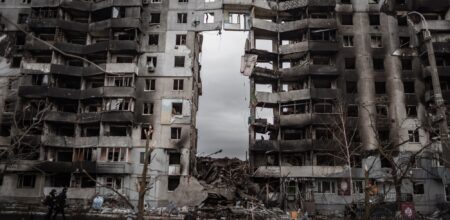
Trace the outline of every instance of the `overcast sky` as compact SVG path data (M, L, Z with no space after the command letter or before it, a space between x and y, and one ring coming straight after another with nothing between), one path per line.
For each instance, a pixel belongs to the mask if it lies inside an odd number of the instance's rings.
M218 36L217 32L204 32L203 50L201 59L202 69L201 73L203 89L203 94L200 98L200 104L197 119L197 126L199 130L198 154L202 156L210 154L222 148L222 153L215 155L215 157L237 157L241 159L245 159L245 153L248 149L248 139L249 95L249 82L248 78L241 75L240 70L240 60L244 52L245 41L247 37L247 32L235 32L227 31Z

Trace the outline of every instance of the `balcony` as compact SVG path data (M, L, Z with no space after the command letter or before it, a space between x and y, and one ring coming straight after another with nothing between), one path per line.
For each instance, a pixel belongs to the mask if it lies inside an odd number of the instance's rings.
M105 122L133 122L134 120L134 113L130 111L109 111L111 112L106 112L102 113L101 120Z
M176 165L172 164L173 165L169 165L168 173L169 177L171 175L181 175L181 167L180 165Z
M61 18L37 18L31 17L28 22L28 26L32 29L51 28L61 28L61 29L74 31L81 32L88 32L88 27L89 27L87 23L83 23L72 21L64 20Z
M292 67L288 68L284 68L279 71L280 72L280 76L282 79L289 80L293 80L301 78L307 76L311 75L322 76L338 76L339 72L336 66L324 65L316 65L308 63L308 64L299 65Z
M261 31L268 32L286 32L295 31L300 29L315 28L336 28L337 24L336 19L305 19L294 21L287 22L279 24L269 21L263 19L253 18L253 28Z
M313 150L316 151L324 151L328 152L337 150L338 148L333 140L320 140L306 139L303 139L299 140L281 140L279 144L280 148L280 151L285 152L304 152Z
M337 52L338 50L338 44L337 42L327 41L302 41L304 42L292 43L294 44L281 45L279 49L281 55L285 55L299 53L305 53L309 51L330 51Z
M77 115L76 113L64 112L50 111L48 112L47 112L44 119L47 121L57 122L61 122L76 123L78 120Z
M132 145L132 138L129 136L101 136L100 139L99 146L106 147L131 147Z
M450 66L439 66L437 67L439 75L440 76L450 76ZM432 71L430 66L428 66L424 68L424 77L431 77L431 73Z
M132 173L132 166L129 164L131 163L123 162L97 162L97 168L96 172L98 173L111 174L128 174Z
M268 151L278 151L279 149L278 141L276 140L253 140L253 142L250 146L250 150L255 151L267 152Z
M82 45L63 42L57 42L53 45L61 50L69 53L82 55L95 53L107 51L111 51L132 52L139 52L139 45L137 41L131 40L111 40L88 45Z
M142 6L142 0L108 0L97 2L93 2L78 0L33 0L31 4L31 8L50 7L57 7L59 6L63 8L72 9L82 11L94 11L114 6Z
M335 120L335 114L329 113L324 114L320 113L306 113L302 114L280 115L280 124L281 126L290 127L303 127L307 125L316 124L314 125L328 124L333 121Z
M91 200L96 194L96 188L77 188L69 187L67 193L67 198L70 199L75 199L79 200L80 199L87 200ZM49 194L51 190L55 189L58 192L62 191L63 188L61 187L44 187L44 194L47 195Z
M268 92L256 92L255 96L256 100L259 105L265 104L274 105L278 104L280 102L286 102L302 100L315 99L323 100L324 99L336 99L340 91L339 89L310 88L312 89L295 90L287 92L272 93Z
M8 164L7 169L8 172L13 172L32 171L36 171L35 166L41 163L42 163L42 161L34 160L19 160L21 161L17 161L13 164ZM0 163L0 169L3 170L4 170L6 164L2 163Z
M300 177L307 178L340 178L348 176L348 172L344 167L340 166L261 166L257 168L254 177L285 177L302 178Z
M136 28L141 29L141 20L138 18L114 18L105 20L101 21L95 22L89 24L89 31L92 32L102 31L107 29L114 28L127 28L125 29Z
M28 98L42 98L47 96L48 92L48 87L44 86L20 86L18 91L18 95L21 97Z

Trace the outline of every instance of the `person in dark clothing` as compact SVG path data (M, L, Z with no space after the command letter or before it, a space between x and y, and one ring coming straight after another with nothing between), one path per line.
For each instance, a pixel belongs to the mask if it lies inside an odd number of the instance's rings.
M46 217L47 220L51 220L50 219L52 215L54 210L55 200L56 196L55 198L56 190L54 189L52 189L50 193L46 196L43 202L43 204L47 206L48 207L48 211Z
M67 188L63 188L63 189L60 194L57 195L55 199L55 211L53 216L53 220L55 220L58 213L60 213L62 214L62 218L65 220L65 216L64 209L66 206L66 201L67 197L66 192L67 194Z

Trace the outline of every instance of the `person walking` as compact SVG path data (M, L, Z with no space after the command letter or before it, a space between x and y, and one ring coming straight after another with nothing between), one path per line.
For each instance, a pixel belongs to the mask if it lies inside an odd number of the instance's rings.
M46 216L46 220L50 220L53 213L55 204L55 200L56 196L55 197L56 191L55 189L52 189L48 195L45 198L43 202L43 204L47 206L48 207L48 211Z
M53 216L53 220L55 220L58 213L60 213L62 214L62 218L65 220L65 214L64 210L66 206L67 193L67 189L65 186L62 191L56 196L55 201L55 211Z

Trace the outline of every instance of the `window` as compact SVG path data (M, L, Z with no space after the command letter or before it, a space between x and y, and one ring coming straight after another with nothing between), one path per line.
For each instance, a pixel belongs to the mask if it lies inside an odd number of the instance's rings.
M144 103L143 106L143 115L152 115L153 113L153 107L154 107L153 103Z
M415 92L415 86L414 82L405 82L403 83L404 87L404 92L407 94L414 94Z
M330 180L319 180L318 183L318 193L336 193L336 189L335 182Z
M364 189L363 182L362 180L354 180L353 183L353 193L360 194L364 193Z
M407 105L406 107L407 115L408 117L412 117L413 118L417 117L417 107L414 105Z
M180 164L181 154L178 152L169 152L169 165L178 165Z
M106 177L105 180L105 185L108 187L118 190L122 188L122 178L120 177Z
M172 103L172 115L182 115L183 102L182 104L182 102L178 103L174 103L176 102Z
M382 38L383 37L376 35L378 36L371 36L371 47L374 48L381 48L383 47Z
M331 129L321 128L317 128L315 131L315 136L316 140L328 140L333 139L333 135L330 130Z
M154 79L145 79L145 86L144 91L155 91L156 87L156 80Z
M174 127L172 128L171 129L171 139L177 140L181 138L181 128L179 127Z
M175 56L175 60L174 65L176 67L184 67L185 65L185 57L183 56Z
M141 126L141 138L142 140L146 140L147 139L147 135L149 127L149 125L145 125L145 124ZM153 133L150 133L150 135L149 139L152 139Z
M357 92L357 82L355 81L347 81L346 84L346 89L347 93L352 94L356 94Z
M317 113L332 113L333 111L333 106L329 103L318 103L314 105L314 112Z
M10 113L14 112L15 108L15 102L11 100L6 100L4 103L4 112L6 113Z
M108 148L101 148L100 157L100 161L117 162L127 162L128 153L128 148L114 148L110 147Z
M424 194L424 183L422 183L414 182L413 185L413 193L416 195L420 195Z
M150 23L153 24L158 24L160 23L160 19L161 15L160 13L151 13L150 16Z
M178 0L179 3L187 3L189 1L187 0Z
M110 126L109 129L109 131L106 130L105 132L105 136L129 136L130 130L131 129L127 126Z
M311 56L312 64L315 65L330 65L331 63L331 58L327 56L323 56L313 55Z
M143 164L145 163L144 158L145 160L145 152L140 152L140 163ZM149 163L151 159L151 155L149 153L147 160L148 158Z
M397 17L397 21L399 26L408 26L407 19L407 17L402 15L398 15Z
M149 37L149 45L150 45L153 46L151 45L157 46L159 43L159 35L157 34L150 34Z
M332 155L324 154L316 154L316 165L319 166L333 166L335 165L333 156Z
M445 187L446 201L449 202L450 200L450 183L448 184L446 184Z
M210 12L211 13L204 13L204 16L203 23L214 23L214 13Z
M20 68L21 62L22 61L22 57L14 57L13 56L12 61L10 65L11 68Z
M178 13L177 16L177 23L187 23L187 13Z
M10 135L11 127L6 125L1 125L0 128L0 136L5 137L9 137Z
M408 130L409 142L414 143L419 143L420 141L419 131L417 130Z
M150 73L154 73L156 69L157 65L157 57L147 57L147 72Z
M358 106L356 105L348 105L347 108L347 116L350 117L358 117Z
M107 76L106 81L107 79L107 86L122 87L132 87L133 85L133 77L117 76Z
M29 14L19 14L18 17L18 22L16 23L20 24L24 24L27 23L28 15Z
M182 79L174 79L173 84L173 90L178 91L179 91L183 90L184 84L184 80Z
M130 56L118 56L116 60L116 63L133 63L133 61L134 57Z
M351 4L351 0L341 0L341 4Z
M354 46L353 37L354 36L343 36L343 47L352 47Z
M182 45L186 45L186 35L184 34L180 34L182 35L176 35L176 44L177 46Z
M401 59L402 69L405 70L412 70L412 60L410 59Z
M379 58L373 58L373 66L374 70L383 70L384 68L383 59Z
M410 37L399 37L400 44L400 48L409 48L410 41Z
M369 22L371 26L376 26L380 25L380 16L377 14L370 14L369 17Z
M345 58L345 69L347 69L351 70L355 69L356 65L355 60L355 58Z
M341 24L344 25L353 25L353 16L350 14L344 14L342 15L341 16Z
M376 108L377 116L382 117L386 117L388 115L387 106L385 105L376 105Z
M378 4L379 0L369 0L369 4Z
M133 103L131 99L117 98L115 99L111 99L106 101L105 110L108 111L132 111L132 105Z
M180 182L180 177L178 176L169 176L168 179L168 191L174 191L178 186Z
M35 187L36 177L35 175L24 174L20 174L19 176L18 174L17 187L18 188L33 188Z
M386 91L385 82L375 82L375 93L378 94L386 94Z

